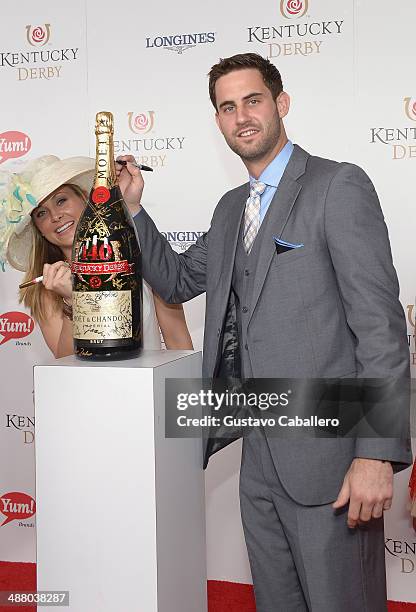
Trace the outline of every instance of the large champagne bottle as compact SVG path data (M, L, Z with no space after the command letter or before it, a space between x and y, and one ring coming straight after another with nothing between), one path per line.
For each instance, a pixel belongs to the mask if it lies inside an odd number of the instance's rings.
M107 111L96 114L96 162L94 182L87 205L79 221L76 232L72 257L73 287L73 318L75 354L81 358L95 360L123 359L136 356L142 346L142 296L141 255L133 220L123 200L117 181L115 169L113 137L113 115Z

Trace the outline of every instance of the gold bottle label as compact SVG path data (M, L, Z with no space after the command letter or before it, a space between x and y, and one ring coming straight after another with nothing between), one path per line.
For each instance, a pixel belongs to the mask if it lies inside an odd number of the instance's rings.
M108 201L110 197L110 189L117 184L117 180L115 168L114 155L113 132L114 134L113 116L111 112L97 112L95 129L96 137L96 164L92 195L92 199L95 204L102 204Z
M103 291L73 292L73 328L74 338L81 340L92 340L99 341L132 338L132 313L131 290L123 291Z

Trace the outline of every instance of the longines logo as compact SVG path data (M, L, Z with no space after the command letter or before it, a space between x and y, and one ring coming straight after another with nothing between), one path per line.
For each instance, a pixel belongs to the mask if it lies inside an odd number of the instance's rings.
M153 109L149 111L127 112L127 124L130 134L126 137L123 135L117 134L114 144L114 149L117 154L122 155L130 154L134 155L138 163L159 168L165 167L171 154L175 154L184 149L185 136L160 136L156 130L156 113ZM132 133L134 137L130 137Z
M188 249L191 245L195 243L197 239L205 233L204 231L192 231L187 230L183 231L173 231L161 232L164 237L168 240L173 249L179 252Z
M308 13L309 5L308 0L280 0L280 15L284 19L283 23L269 26L258 26L248 27L248 42L266 44L267 51L266 55L268 59L289 55L306 56L313 54L320 54L322 45L329 40L328 36L338 36L342 34L344 20L314 21ZM305 22L299 23L298 19L305 17Z
M51 26L48 22L41 26L26 25L26 41L30 46L28 49L15 51L6 51L0 52L0 68L6 69L11 68L15 70L17 81L38 80L48 80L62 77L61 72L64 64L78 59L79 48L51 48L50 37L51 39Z
M280 0L280 11L283 16L290 19L303 17L307 13L308 7L308 0Z
M401 573L413 573L416 568L416 542L408 543L410 542L387 538L385 541L385 548L389 554L400 559Z
M16 414L6 414L6 421L5 428L7 428L11 431L18 431L22 438L23 444L32 444L34 441L34 429L35 425L34 421L34 417L30 417Z
M416 158L416 125L411 125L398 128L396 127L376 127L370 128L370 143L374 143L387 145L390 149L393 160L401 160L405 159ZM416 99L411 97L404 97L403 102L404 114L407 120L414 122L416 121Z
M148 37L146 39L146 48L161 48L175 52L182 56L184 51L195 47L200 44L215 43L216 32L205 32L203 33L178 34L163 36L157 36L152 38Z
M28 43L33 46L43 46L49 41L50 35L50 24L45 23L44 26L38 26L26 25L26 34Z

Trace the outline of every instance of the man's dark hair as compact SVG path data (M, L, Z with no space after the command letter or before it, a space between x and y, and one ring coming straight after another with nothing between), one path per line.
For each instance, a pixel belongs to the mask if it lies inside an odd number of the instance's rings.
M246 53L235 55L231 57L221 59L217 64L213 65L209 73L209 93L213 106L217 110L215 91L215 84L219 78L233 71L245 69L257 69L260 73L266 86L271 91L274 101L283 90L283 86L280 73L274 64L256 53Z

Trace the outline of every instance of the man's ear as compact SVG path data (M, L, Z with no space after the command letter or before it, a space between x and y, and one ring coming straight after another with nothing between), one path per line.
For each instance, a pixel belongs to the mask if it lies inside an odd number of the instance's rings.
M218 127L221 132L222 134L222 132L219 116L218 111L217 113L216 111L215 116L216 123Z
M290 96L284 91L282 91L279 95L276 100L276 104L279 115L281 119L285 117L288 114L290 106Z

